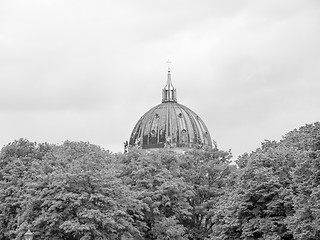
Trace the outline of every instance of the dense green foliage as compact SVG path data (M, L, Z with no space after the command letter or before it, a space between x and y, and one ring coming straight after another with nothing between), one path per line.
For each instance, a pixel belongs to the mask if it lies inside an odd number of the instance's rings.
M60 145L32 143L25 139L17 140L3 147L0 154L0 240L20 239L29 227L35 235L35 239L62 239L69 240L110 239L209 240L265 239L280 240L315 240L320 238L320 123L314 123L289 132L280 142L266 141L254 152L240 156L236 162L238 166L230 164L231 153L215 149L194 149L182 154L164 150L146 152L138 149L133 149L125 154L114 154L86 142L73 142L67 141Z

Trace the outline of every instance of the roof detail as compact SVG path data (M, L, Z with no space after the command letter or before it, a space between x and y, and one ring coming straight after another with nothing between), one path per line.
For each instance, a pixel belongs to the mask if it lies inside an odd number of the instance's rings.
M131 134L129 142L129 146L138 146L144 149L159 148L189 148L207 146L212 147L212 140L209 132L206 126L200 117L194 112L192 110L181 104L177 103L176 90L172 85L170 68L168 68L167 84L162 91L162 103L152 108L142 116L135 126Z
M169 68L168 70L167 79L167 83L165 87L163 88L162 93L162 102L177 102L176 91L176 90L173 85L171 79L171 73Z
M153 148L162 148L166 147L175 148L188 148L206 145L212 147L212 141L208 130L204 123L196 113L183 105L175 102L165 102L154 107L142 116L134 128L131 135L129 143L130 146L139 146L144 149Z

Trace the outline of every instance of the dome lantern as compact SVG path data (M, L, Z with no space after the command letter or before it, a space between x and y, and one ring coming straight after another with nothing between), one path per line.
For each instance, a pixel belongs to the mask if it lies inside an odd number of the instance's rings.
M170 66L171 62L169 60L167 61L168 65L167 82L166 86L163 88L162 93L162 103L167 102L177 102L176 91L176 90L173 85L171 79L171 75Z
M163 88L162 93L162 102L177 102L176 91L176 90L173 85L171 79L171 74L170 69L168 69L167 82L166 86Z

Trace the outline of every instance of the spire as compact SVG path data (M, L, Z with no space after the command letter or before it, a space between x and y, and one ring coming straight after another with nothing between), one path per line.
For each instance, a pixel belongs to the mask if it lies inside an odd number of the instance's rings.
M168 72L170 72L171 61L169 60L168 59L166 63L168 64Z
M171 74L170 67L171 62L169 60L167 61L168 65L167 83L166 85L162 91L162 102L177 102L176 94L176 90L172 84L171 78Z

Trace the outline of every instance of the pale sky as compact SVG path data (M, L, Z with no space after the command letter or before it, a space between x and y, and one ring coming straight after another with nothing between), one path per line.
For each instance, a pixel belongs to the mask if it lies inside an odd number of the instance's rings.
M231 150L235 158L242 153L254 151L265 139L278 140L289 131L320 119L320 0L263 0L259 1L169 0L154 1L148 0L93 1L85 0L0 0L0 146L21 138L38 142L61 143L66 140L77 141L88 141L115 152L123 151L123 141L128 140L135 124L144 113L161 102L161 89L166 85L167 59L171 60L172 81L177 90L178 102L192 109L203 119L220 149Z

